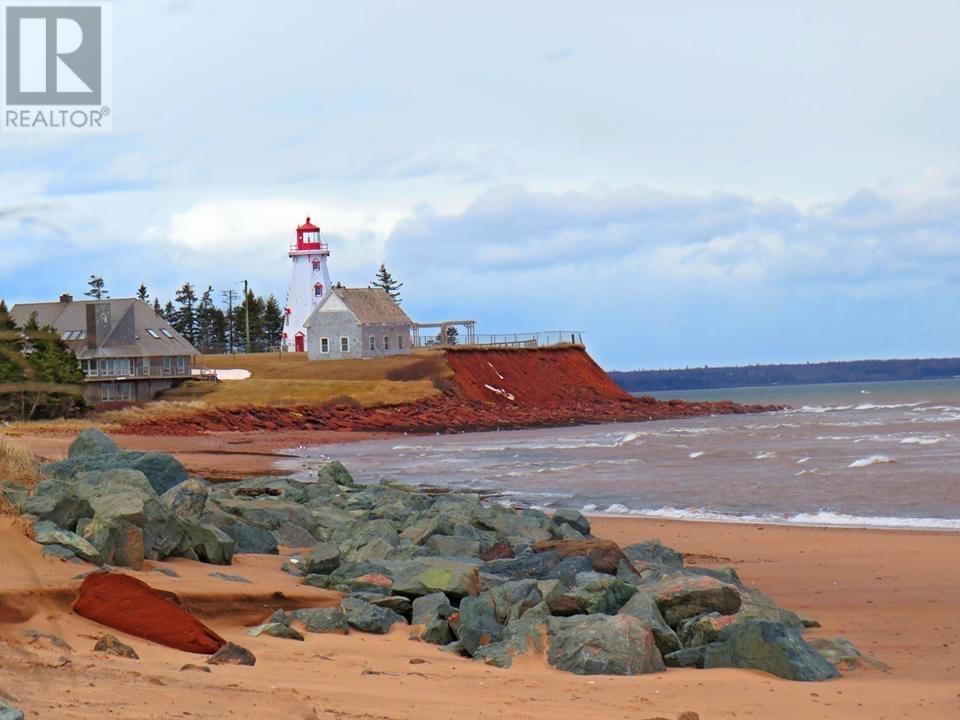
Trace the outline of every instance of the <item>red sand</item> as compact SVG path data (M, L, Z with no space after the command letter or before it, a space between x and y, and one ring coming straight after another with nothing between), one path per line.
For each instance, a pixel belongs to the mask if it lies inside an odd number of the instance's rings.
M95 572L84 579L73 607L78 615L123 632L183 651L202 654L212 654L225 644L225 640L203 624L165 594L155 590L145 583L128 575L108 572Z

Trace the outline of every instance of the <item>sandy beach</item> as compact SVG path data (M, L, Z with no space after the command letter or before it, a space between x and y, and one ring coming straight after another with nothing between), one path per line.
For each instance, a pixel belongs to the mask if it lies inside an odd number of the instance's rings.
M10 519L1 520L0 542L0 689L33 717L82 718L105 715L127 718L223 717L443 719L461 717L562 718L674 718L689 710L704 718L954 718L960 711L960 600L956 562L960 535L948 533L828 529L596 518L595 534L624 544L654 537L687 553L690 563L734 566L746 582L759 586L781 603L823 624L811 636L844 637L891 667L888 672L860 668L827 683L796 683L748 670L677 670L637 677L581 677L552 670L542 658L526 658L505 671L441 652L437 647L410 640L406 628L394 628L390 635L307 635L304 643L267 637L248 638L245 631L275 609L336 604L337 594L304 586L281 570L282 556L239 556L227 571L251 580L247 585L209 577L216 568L184 560L150 563L140 572L127 571L158 588L177 593L183 603L222 636L254 651L257 667L215 666L210 673L180 669L186 664L203 665L204 657L177 651L113 631L138 651L141 661L99 655L91 649L105 629L70 612L79 574L91 567L41 558L40 547L21 536ZM23 634L30 629L62 638L71 649ZM159 565L175 569L178 579L154 571Z

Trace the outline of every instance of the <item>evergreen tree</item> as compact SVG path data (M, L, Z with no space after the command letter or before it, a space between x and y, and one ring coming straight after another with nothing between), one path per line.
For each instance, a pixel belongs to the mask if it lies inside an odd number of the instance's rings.
M161 318L172 325L174 324L177 314L174 304L170 301L168 301L165 306L161 314L160 313Z
M105 283L102 277L94 275L91 275L87 284L91 287L84 295L99 300L110 297L105 288Z
M163 309L160 303L159 298L155 298L154 301L153 307L155 314L159 317L163 317Z
M141 283L137 291L136 296L139 300L146 303L149 299L149 296L147 288L144 283Z
M175 299L179 307L175 312L172 326L185 337L191 345L196 345L198 338L198 321L196 309L197 303L196 293L192 285L187 281L176 293Z
M212 285L208 287L201 297L197 310L198 342L197 348L206 353L223 353L226 347L226 317L224 312L215 305L213 298L214 291Z
M399 289L403 286L403 283L397 281L386 268L385 264L381 264L376 274L376 278L374 282L370 284L370 288L379 288L385 290L391 298L399 304L401 302Z
M282 341L282 335L284 327L284 312L276 298L271 294L264 304L262 323L264 351L269 351L279 346Z
M444 345L458 345L459 332L456 326L449 325L437 335L437 343Z

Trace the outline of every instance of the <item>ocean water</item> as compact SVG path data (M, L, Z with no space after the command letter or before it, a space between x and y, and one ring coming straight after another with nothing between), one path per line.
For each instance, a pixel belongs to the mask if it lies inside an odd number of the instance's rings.
M793 409L765 414L437 436L415 436L293 450L297 457L283 463L307 475L326 458L340 458L361 482L388 480L489 493L498 501L551 509L569 507L596 514L840 526L960 530L960 379L949 380L728 389L657 394L661 397L785 404Z

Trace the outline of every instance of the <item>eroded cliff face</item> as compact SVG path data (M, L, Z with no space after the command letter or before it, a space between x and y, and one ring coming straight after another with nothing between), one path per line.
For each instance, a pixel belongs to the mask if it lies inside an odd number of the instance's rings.
M453 372L453 379L465 399L533 407L547 407L593 401L626 399L631 397L612 381L582 347L563 347L528 349L459 349L448 351L445 357Z

